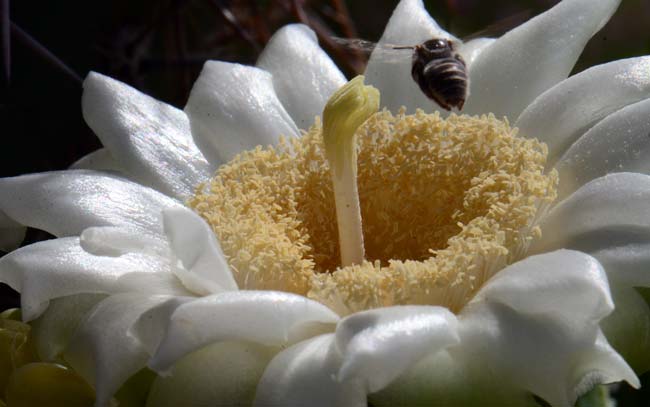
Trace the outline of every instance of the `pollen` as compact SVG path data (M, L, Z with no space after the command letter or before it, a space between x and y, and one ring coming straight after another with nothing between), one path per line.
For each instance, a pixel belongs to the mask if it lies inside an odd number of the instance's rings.
M366 260L360 265L341 267L334 195L319 120L299 138L281 142L278 146L243 152L218 170L213 179L200 187L188 204L208 222L218 238L240 288L288 291L304 295L327 305L342 315L377 307L410 304L442 305L457 313L486 281L504 267L522 257L533 239L541 236L537 221L556 197L558 178L556 171L544 172L548 147L535 139L519 137L515 128L491 115L476 116L452 115L445 119L437 113L427 114L420 110L410 116L401 111L395 115L385 110L372 116L357 130L358 166L357 176Z

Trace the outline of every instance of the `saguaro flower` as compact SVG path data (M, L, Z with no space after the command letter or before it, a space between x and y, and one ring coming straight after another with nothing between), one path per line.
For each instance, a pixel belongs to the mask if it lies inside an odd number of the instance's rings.
M304 25L287 26L274 35L255 67L207 61L183 112L107 77L92 72L84 83L83 116L105 146L64 171L0 179L0 223L4 248L14 249L21 240L24 225L46 230L58 238L20 248L0 259L0 279L21 292L22 318L30 324L37 355L11 368L6 394L8 401L33 397L18 390L44 376L71 383L85 401L89 392L75 372L95 388L97 405L107 405L113 397L155 405L367 405L472 405L477 402L504 405L536 405L536 396L555 406L569 406L596 384L623 381L639 386L637 374L650 368L648 341L632 333L650 326L649 307L635 288L650 285L648 140L650 104L650 59L644 56L598 66L566 79L582 48L616 10L619 0L567 0L496 40L482 39L459 45L470 75L470 92L462 115L441 113L410 78L410 58L392 64L373 53L365 75L348 83ZM454 39L429 17L420 0L401 0L380 43L414 45L431 38ZM26 327L13 320L7 326L17 326L14 337L26 338Z

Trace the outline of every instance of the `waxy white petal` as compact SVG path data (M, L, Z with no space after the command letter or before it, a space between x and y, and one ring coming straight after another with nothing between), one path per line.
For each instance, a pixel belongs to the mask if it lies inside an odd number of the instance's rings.
M338 324L335 335L328 334L302 342L282 352L272 360L266 370L258 387L255 405L292 406L312 405L317 406L365 406L368 394L382 389L427 355L457 344L459 340L456 330L456 317L449 311L441 307L427 306L398 306L370 310L351 315Z
M473 64L481 53L496 41L496 39L490 38L477 38L472 40L465 43L461 44L458 50L464 60L471 75L472 66Z
M549 149L548 166L553 166L557 161L576 140L595 124L617 110L650 97L650 57L642 57L622 60L592 67L561 82L534 100L521 115L515 124L520 130L520 134L527 137L536 138L547 144Z
M89 170L109 172L115 173L124 176L124 169L120 165L113 157L107 148L101 148L82 157L71 165L69 169L76 170Z
M135 179L148 186L183 201L192 195L196 186L210 178L212 169L191 139L189 122L183 111L154 99L123 83L103 75L91 72L84 81L84 89L82 101L83 114L86 121L122 168Z
M8 252L17 248L25 238L26 228L8 216L0 209L0 250L3 251Z
M616 307L613 313L604 319L600 325L607 339L612 346L630 365L634 370L640 374L647 372L650 367L650 354L648 350L650 346L650 306L634 287L617 282L612 282L612 293ZM608 275L616 274L616 270L608 270L605 265Z
M433 38L446 38L453 39L453 36L445 31L430 17L421 0L401 0L395 9L376 48L371 55L365 73L366 83L375 86L381 93L381 105L396 113L404 105L411 114L417 107L428 111L441 109L424 95L411 77L411 50L402 50L403 58L396 59L393 54L387 58L386 52L394 53L395 51L386 51L383 46L400 45L413 46Z
M272 74L273 85L278 97L287 111L300 129L308 129L314 122L315 116L320 116L327 101L334 92L346 83L345 77L331 59L320 47L315 33L308 26L301 24L292 24L283 27L275 33L268 43L257 61L257 66Z
M500 271L486 283L470 302L469 307L474 303L489 302L497 302L511 308L521 315L553 315L568 318L583 318L588 312L589 320L601 319L613 311L614 307L609 290L608 280L601 266L595 258L580 252L567 250L560 250L544 255L531 256ZM539 293L539 295L528 295L531 293Z
M448 310L442 307L422 306L401 306L370 310L354 314L341 321L337 326L336 335L337 346L344 357L337 379L343 382L360 378L367 392L375 392L382 389L429 352L444 348L459 342L456 317Z
M0 259L0 281L4 282L21 293L23 318L28 321L35 318L43 312L51 299L82 293L114 293L126 291L137 291L167 293L175 293L180 291L171 286L165 290L157 281L171 275L168 262L164 258L133 253L117 257L94 256L81 249L79 238L69 237L40 242L19 249L6 255Z
M333 334L326 334L299 343L284 350L271 360L264 373L258 385L253 406L260 407L301 407L307 405L314 407L330 407L334 406L361 407L367 406L366 393L359 382L344 386L336 377L343 358L337 348Z
M581 252L562 250L555 252L531 257L505 268L485 284L469 304L458 315L459 344L422 357L421 361L381 392L370 396L371 403L380 406L405 405L443 405L447 406L490 405L536 406L531 393L543 398L554 406L566 407L573 406L576 398L595 384L624 380L636 387L639 383L632 370L607 342L599 328L599 324L613 309L612 299L604 271L595 259Z
M530 252L537 253L565 247L589 252L608 247L618 245L642 235L647 235L650 225L650 176L636 173L614 173L594 180L583 186L554 207L541 221L542 237L531 245Z
M636 243L632 238L623 243L611 242L604 247L595 250L589 253L598 259L605 269L608 274L608 278L616 283L630 287L650 287L650 252L650 232L644 236L640 235Z
M30 322L35 345L39 356L44 361L60 361L63 353L80 324L86 317L96 304L106 298L106 294L76 294L51 300L47 309L39 318Z
M557 83L567 78L587 42L608 20L619 5L620 0L564 0L548 11L530 20L507 33L481 53L472 66L470 85L470 96L462 112L470 114L484 114L492 111L497 117L506 116L513 122L518 118L521 112L538 96Z
M213 166L225 163L242 151L252 149L259 145L276 145L281 135L290 138L298 135L298 129L278 98L275 92L271 74L258 68L236 64L216 61L207 61L193 87L185 111L189 118L193 139L204 155Z
M153 234L162 234L161 210L167 208L182 207L180 203L156 191L116 176L98 172L82 170L70 170L35 174L0 179L0 210L16 221L24 225L44 230L56 236L68 236L79 235L85 228L93 226L121 226L136 231Z
M625 380L637 387L639 382L632 370L605 341L597 324L614 309L605 272L595 258L580 252L561 250L543 255L529 257L502 270L484 286L466 308L461 311L459 329L462 349L466 357L476 358L511 385L526 389L543 398L554 406L572 406L579 395L594 384Z
M164 229L169 241L174 257L173 271L188 289L199 295L205 295L238 289L235 279L213 231L203 219L189 209L183 208L164 210L163 215Z
M149 364L152 369L165 372L176 361L185 355L201 347L214 342L240 340L258 343L271 346L278 346L297 341L312 335L314 331L327 324L335 324L338 320L338 316L323 305L298 295L283 292L265 291L233 291L210 296L179 306L171 316L165 336Z
M152 385L147 398L147 405L153 407L208 406L251 406L259 379L269 361L278 349L254 343L239 342L222 342L209 345L198 350L184 357L174 365L172 374L168 376L159 376Z
M108 406L111 398L126 380L145 366L148 356L141 344L134 338L128 334L129 329L142 313L155 306L168 298L161 296L147 296L137 293L131 293L111 296L98 304L81 325L72 339L65 353L65 359L74 369L78 373L94 386L96 393L96 407Z
M558 187L558 199L562 199L581 186L594 179L614 172L634 172L646 174L650 173L650 121L650 98L626 107L607 117L591 129L573 144L556 165L561 181Z
M80 236L80 244L83 249L89 253L99 256L117 257L129 253L137 253L169 257L171 252L168 243L160 236L141 233L134 233L133 231L123 227L105 226L99 227L91 227L84 230Z

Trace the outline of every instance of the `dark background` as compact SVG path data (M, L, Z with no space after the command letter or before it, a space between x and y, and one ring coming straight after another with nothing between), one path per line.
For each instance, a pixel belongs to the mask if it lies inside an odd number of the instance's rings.
M80 105L82 79L89 71L94 70L119 79L157 98L182 108L205 59L215 59L252 64L272 33L287 22L306 22L318 33L321 43L348 76L364 70L365 58L334 45L329 36L358 37L377 41L398 0L230 0L116 0L108 1L54 0L0 0L1 75L0 80L0 134L3 143L0 149L0 177L35 172L64 169L84 155L100 147L100 143L83 121ZM470 35L496 23L497 27L486 34L497 35L528 18L551 7L558 0L425 0L428 10L440 25L460 37ZM650 54L650 0L623 0L620 8L604 29L593 38L575 68L576 73L593 65L628 57ZM624 389L617 394L619 406L648 405L649 395ZM0 309L18 305L16 294L0 286ZM29 230L28 242L48 237L41 232Z

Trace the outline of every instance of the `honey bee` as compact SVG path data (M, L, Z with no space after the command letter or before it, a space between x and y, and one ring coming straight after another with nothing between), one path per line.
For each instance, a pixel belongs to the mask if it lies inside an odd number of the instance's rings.
M461 111L467 98L469 83L466 64L456 49L455 43L448 39L434 38L417 45L402 46L382 45L384 59L389 59L388 55L392 55L392 51L411 50L411 76L425 95L445 110L455 108ZM334 37L334 41L341 45L352 49L370 52L376 48L377 44L368 41L357 39L346 39ZM393 59L397 60L405 56L401 55Z
M457 109L462 110L468 96L469 88L469 78L467 65L458 51L459 42L445 38L432 38L417 45L380 45L366 40L331 37L334 43L354 51L359 51L369 54L378 47L381 47L380 58L384 61L392 62L403 61L407 55L401 50L411 50L411 75L414 81L425 95L445 110ZM525 10L495 22L484 29L464 38L463 41L483 37L490 37L497 36L527 20L531 15L531 10Z

